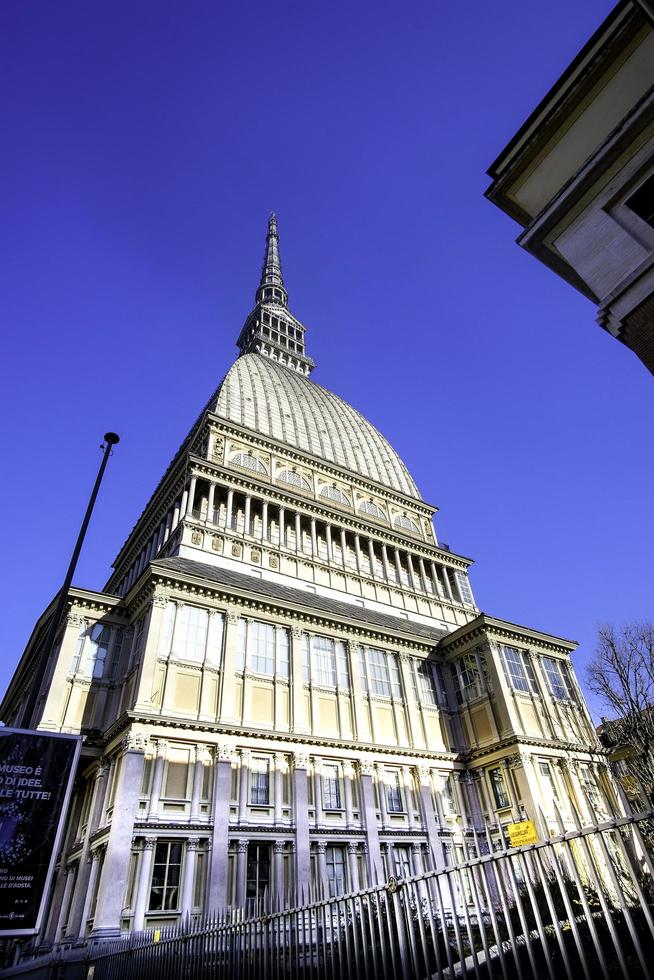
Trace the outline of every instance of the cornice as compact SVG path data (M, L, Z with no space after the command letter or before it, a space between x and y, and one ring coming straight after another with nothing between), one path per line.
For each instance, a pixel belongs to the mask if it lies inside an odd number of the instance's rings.
M506 639L531 647L535 646L541 649L552 651L569 656L577 647L577 642L569 640L506 621L498 620L482 612L475 619L443 637L440 641L439 648L444 653L450 650L457 650L482 637Z

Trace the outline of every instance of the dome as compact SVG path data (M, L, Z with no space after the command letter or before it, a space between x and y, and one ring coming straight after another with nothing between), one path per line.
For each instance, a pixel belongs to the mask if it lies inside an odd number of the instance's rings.
M420 493L399 456L377 429L349 404L303 375L256 353L247 353L237 359L225 377L210 408L218 417L335 464L396 491L421 500Z

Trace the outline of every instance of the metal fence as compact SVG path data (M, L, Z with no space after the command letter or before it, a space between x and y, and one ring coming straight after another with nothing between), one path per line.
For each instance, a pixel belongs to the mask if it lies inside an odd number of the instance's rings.
M626 978L650 978L649 964L654 964L654 812L648 811L561 833L547 841L516 849L506 847L503 834L476 832L476 856L458 865L387 882L347 895L299 904L296 908L276 910L264 902L255 916L232 908L212 917L159 932L145 932L89 948L72 963L63 954L50 961L50 973L35 961L19 970L24 976L92 980L251 980L349 980L352 976L374 980L426 980L433 977L511 980Z

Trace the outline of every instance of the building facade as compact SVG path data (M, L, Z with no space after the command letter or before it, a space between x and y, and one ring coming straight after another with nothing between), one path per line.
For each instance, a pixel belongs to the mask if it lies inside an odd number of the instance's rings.
M264 896L283 903L360 888L374 880L453 863L499 841L509 823L532 818L542 839L579 818L610 813L617 804L606 763L570 662L573 642L484 615L475 604L468 579L470 560L439 544L433 525L435 508L424 501L401 459L379 432L353 408L309 378L314 365L305 348L305 327L290 313L279 257L275 216L269 222L262 276L255 303L238 339L239 354L168 468L114 562L113 573L100 593L73 587L57 648L46 665L39 654L53 606L39 620L1 706L5 724L83 734L85 746L41 945L165 925L227 906L255 909Z
M654 374L654 2L650 0L621 0L487 171L493 180L485 195L524 227L517 242L596 304L598 324L634 351L649 370Z

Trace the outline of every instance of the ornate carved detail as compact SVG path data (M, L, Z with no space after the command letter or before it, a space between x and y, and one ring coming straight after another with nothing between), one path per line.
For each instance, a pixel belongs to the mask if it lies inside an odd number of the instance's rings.
M160 608L164 608L167 604L167 598L165 594L159 590L155 590L153 597L152 603L154 607Z
M372 760L364 759L359 759L358 764L359 772L361 776L373 776L376 768L375 764Z
M358 841L349 841L347 844L348 853L356 855L358 853L359 845Z
M248 839L243 838L239 838L236 843L237 843L237 849L239 853L246 853L249 843Z
M107 759L103 757L99 760L97 768L94 775L96 779L100 779L105 776L109 769L109 763Z
M239 621L240 616L239 612L235 610L228 610L226 616L227 622L230 624L235 624Z
M202 744L197 744L195 747L195 761L208 766L212 764L212 758L210 748L209 746Z
M202 545L203 541L203 536L202 531L194 530L191 535L191 543L198 546Z
M129 732L122 741L122 750L125 752L133 751L144 752L148 745L148 737L142 734L133 732Z
M269 558L269 564L271 568L277 568L279 564L279 561L276 555L270 555Z
M294 769L301 769L305 770L309 768L309 753L302 751L296 751L293 756L294 760Z
M214 551L218 551L222 550L223 544L223 538L219 536L212 536L212 542L211 546Z
M258 549L252 549L251 554L251 561L258 563L261 561L261 551Z
M390 876L386 885L386 889L390 895L394 893L398 890L398 880L394 875Z
M318 840L315 845L318 853L321 854L325 854L327 845L327 842L323 840Z
M286 768L287 764L287 758L286 754L282 753L275 753L274 757L275 767L281 770Z
M354 763L349 760L345 760L342 764L342 769L344 777L349 778L353 778L355 774L354 767Z
M217 750L217 757L218 761L224 761L231 762L234 755L234 747L229 743L219 743Z
M238 543L233 543L231 549L232 556L237 557L241 557L242 553L242 546Z
M156 753L157 757L165 758L166 757L169 745L168 741L161 739L156 739Z
M215 461L219 461L223 458L224 448L224 437L215 435L214 442L212 450L212 459Z
M66 621L68 625L80 627L84 624L85 621L83 617L77 613L69 612L66 618Z
M196 851L200 844L200 837L189 837L186 842L186 848L187 852L190 851Z
M417 768L419 779L421 784L426 785L430 784L431 776L431 770L429 766L423 765L419 765Z
M279 854L283 853L286 845L286 841L282 840L275 840L273 847L274 853Z
M153 850L157 842L157 837L152 836L148 836L143 838L143 850Z
M414 841L411 845L411 848L414 854L421 855L423 846L421 842Z

